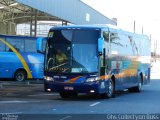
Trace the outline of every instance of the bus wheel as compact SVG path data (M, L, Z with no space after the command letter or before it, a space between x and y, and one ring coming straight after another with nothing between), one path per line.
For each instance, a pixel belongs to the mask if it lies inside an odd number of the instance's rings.
M71 96L67 93L59 93L62 99L63 98L69 98Z
M131 92L141 92L142 88L142 79L139 78L138 85L135 87L127 89Z
M111 98L113 96L114 92L114 85L113 80L109 80L109 85L107 90L106 93L101 94L101 97L104 98Z
M25 71L21 70L19 70L15 73L14 78L15 80L20 82L26 80L27 76Z

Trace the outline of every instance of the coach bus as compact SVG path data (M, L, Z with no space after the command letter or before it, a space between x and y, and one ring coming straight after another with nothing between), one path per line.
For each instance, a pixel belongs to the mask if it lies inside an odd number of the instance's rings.
M36 50L43 51L44 51L46 40L46 38L44 37L36 37L18 36L14 36L0 35L0 79L9 78L11 78L17 81L23 81L27 79L43 79L43 71L44 55L36 52L38 51Z
M150 82L150 41L147 36L128 32L112 26L108 25L94 25L92 26L75 26L55 27L50 29L47 40L45 52L44 80L44 87L46 91L55 91L59 93L62 98L66 98L70 96L80 94L78 93L94 94L98 94L102 97L106 97L110 98L114 95L115 91L120 90L127 89L133 92L140 92L143 84L146 84Z

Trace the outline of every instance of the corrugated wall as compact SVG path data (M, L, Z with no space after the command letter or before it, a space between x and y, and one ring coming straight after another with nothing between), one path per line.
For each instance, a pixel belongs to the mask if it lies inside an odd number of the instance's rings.
M115 25L116 23L113 21L109 19L97 11L93 9L84 3L79 0L16 0L16 1L28 6L32 7L39 10L49 14L70 22L76 24L111 24Z

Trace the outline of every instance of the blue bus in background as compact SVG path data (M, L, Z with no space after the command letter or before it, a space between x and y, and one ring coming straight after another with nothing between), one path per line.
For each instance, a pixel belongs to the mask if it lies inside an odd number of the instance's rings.
M91 26L75 26L55 27L50 29L46 45L44 67L44 87L46 91L55 91L59 93L62 98L66 98L70 96L76 95L80 93L94 94L98 94L102 97L112 97L116 90L120 90L127 89L133 92L140 92L143 84L146 84L150 82L150 59L151 55L150 48L150 41L147 36L128 32L112 26L106 25L93 25Z
M44 55L37 52L37 51L41 51L43 52L45 47L46 39L45 37L37 37L19 36L14 36L0 35L0 77L1 79L6 78L14 78L14 80L19 81L23 81L27 79L42 79L43 77L43 71Z

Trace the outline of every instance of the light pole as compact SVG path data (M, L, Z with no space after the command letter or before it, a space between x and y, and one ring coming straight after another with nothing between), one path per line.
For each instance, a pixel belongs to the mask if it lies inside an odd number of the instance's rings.
M133 28L134 26L133 30L135 34L136 21L134 19L134 25Z
M142 36L143 34L143 25L142 27Z

